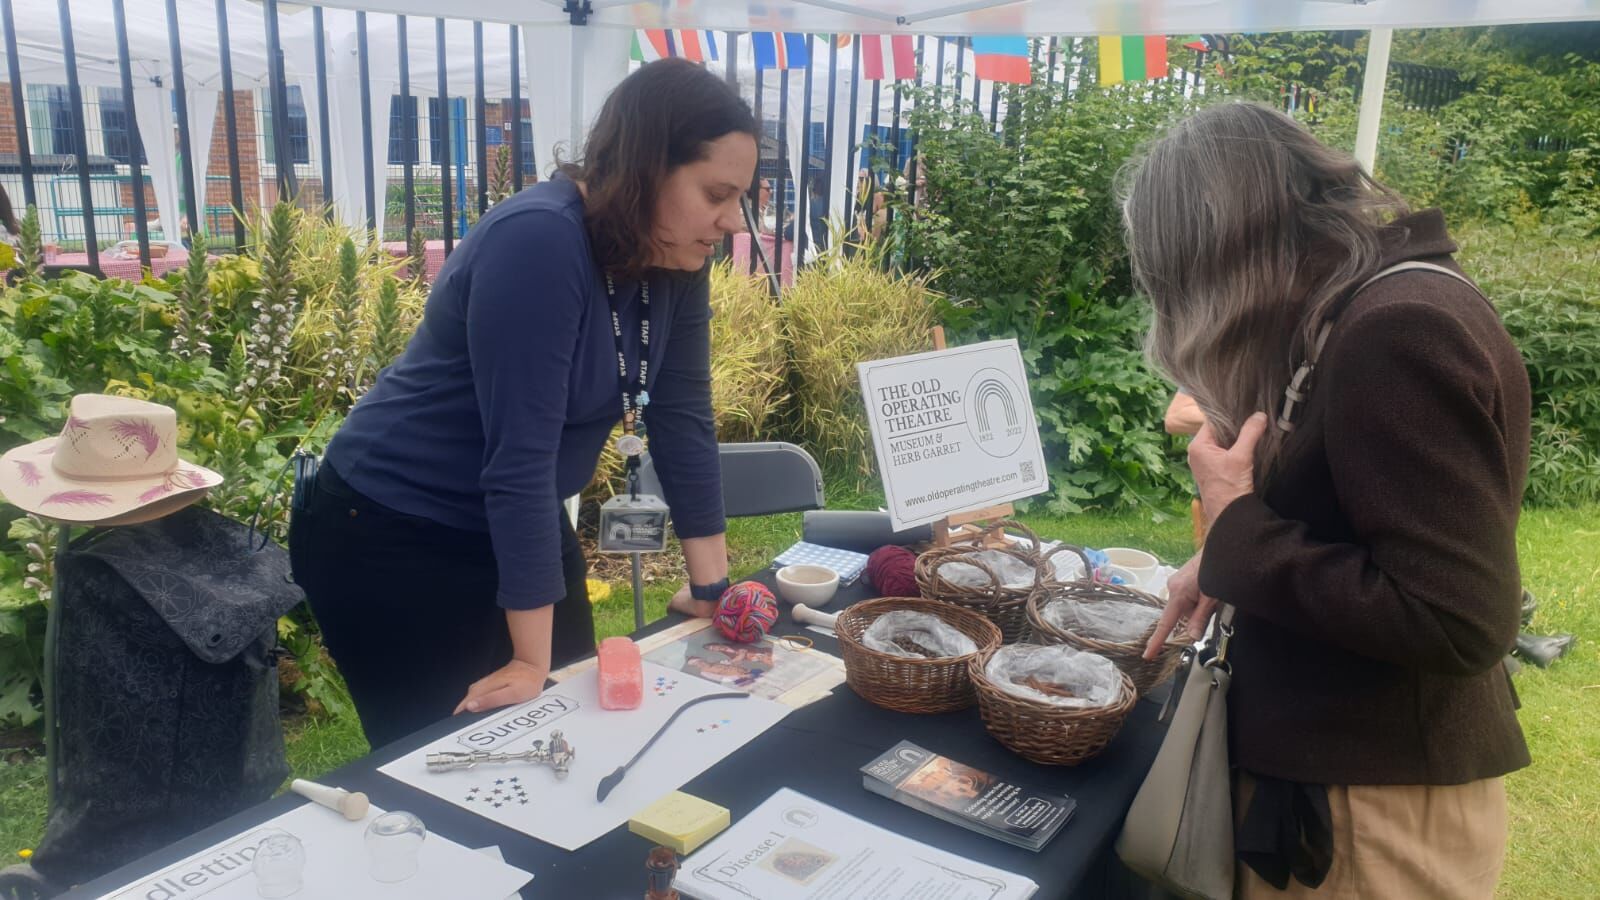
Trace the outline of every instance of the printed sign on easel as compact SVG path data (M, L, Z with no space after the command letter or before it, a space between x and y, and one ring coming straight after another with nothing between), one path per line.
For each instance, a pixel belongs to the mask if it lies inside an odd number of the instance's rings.
M858 364L858 371L889 513L895 529L903 529L1047 491L1048 478L1019 346L1013 338Z

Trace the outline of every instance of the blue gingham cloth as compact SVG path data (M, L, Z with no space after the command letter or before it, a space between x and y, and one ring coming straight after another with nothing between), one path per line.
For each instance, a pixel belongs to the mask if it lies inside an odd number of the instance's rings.
M867 554L798 541L776 558L775 565L782 566L808 564L826 567L839 575L841 585L851 585L862 573L868 561Z

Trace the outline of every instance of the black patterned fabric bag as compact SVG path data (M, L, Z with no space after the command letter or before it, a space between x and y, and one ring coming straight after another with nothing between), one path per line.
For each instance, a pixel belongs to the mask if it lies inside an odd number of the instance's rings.
M290 579L287 553L274 543L252 553L247 527L205 508L191 507L150 523L95 530L72 542L58 562L56 601L59 605L54 668L55 785L45 834L31 862L50 881L80 884L267 798L288 775L278 711L278 676L274 656L277 618L304 598Z

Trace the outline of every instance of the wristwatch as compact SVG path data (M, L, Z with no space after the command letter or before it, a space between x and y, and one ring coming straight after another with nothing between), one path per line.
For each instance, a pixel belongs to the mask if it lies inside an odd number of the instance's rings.
M698 601L715 602L719 601L728 588L730 583L728 578L725 577L708 585L690 584L690 591L692 598Z

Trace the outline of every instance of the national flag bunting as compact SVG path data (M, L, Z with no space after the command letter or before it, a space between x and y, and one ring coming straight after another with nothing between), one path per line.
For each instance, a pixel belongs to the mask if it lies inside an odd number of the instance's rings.
M1204 34L1202 35L1191 35L1186 38L1183 47L1203 53L1221 53L1225 55L1229 53L1230 46L1227 36L1220 34Z
M980 36L971 39L975 60L975 74L979 79L997 82L1023 84L1031 84L1031 56L1027 39L1022 36Z
M753 32L751 37L757 70L774 69L799 69L809 67L809 51L805 35L797 33Z
M912 35L861 35L862 77L867 80L907 80L916 78L916 61Z
M1098 38L1100 84L1109 86L1125 81L1141 81L1166 77L1168 73L1167 40L1164 35L1146 36L1103 36Z
M646 62L671 57L683 58L702 63L719 60L718 46L713 32L705 30L644 29L635 31L629 57L633 60Z

